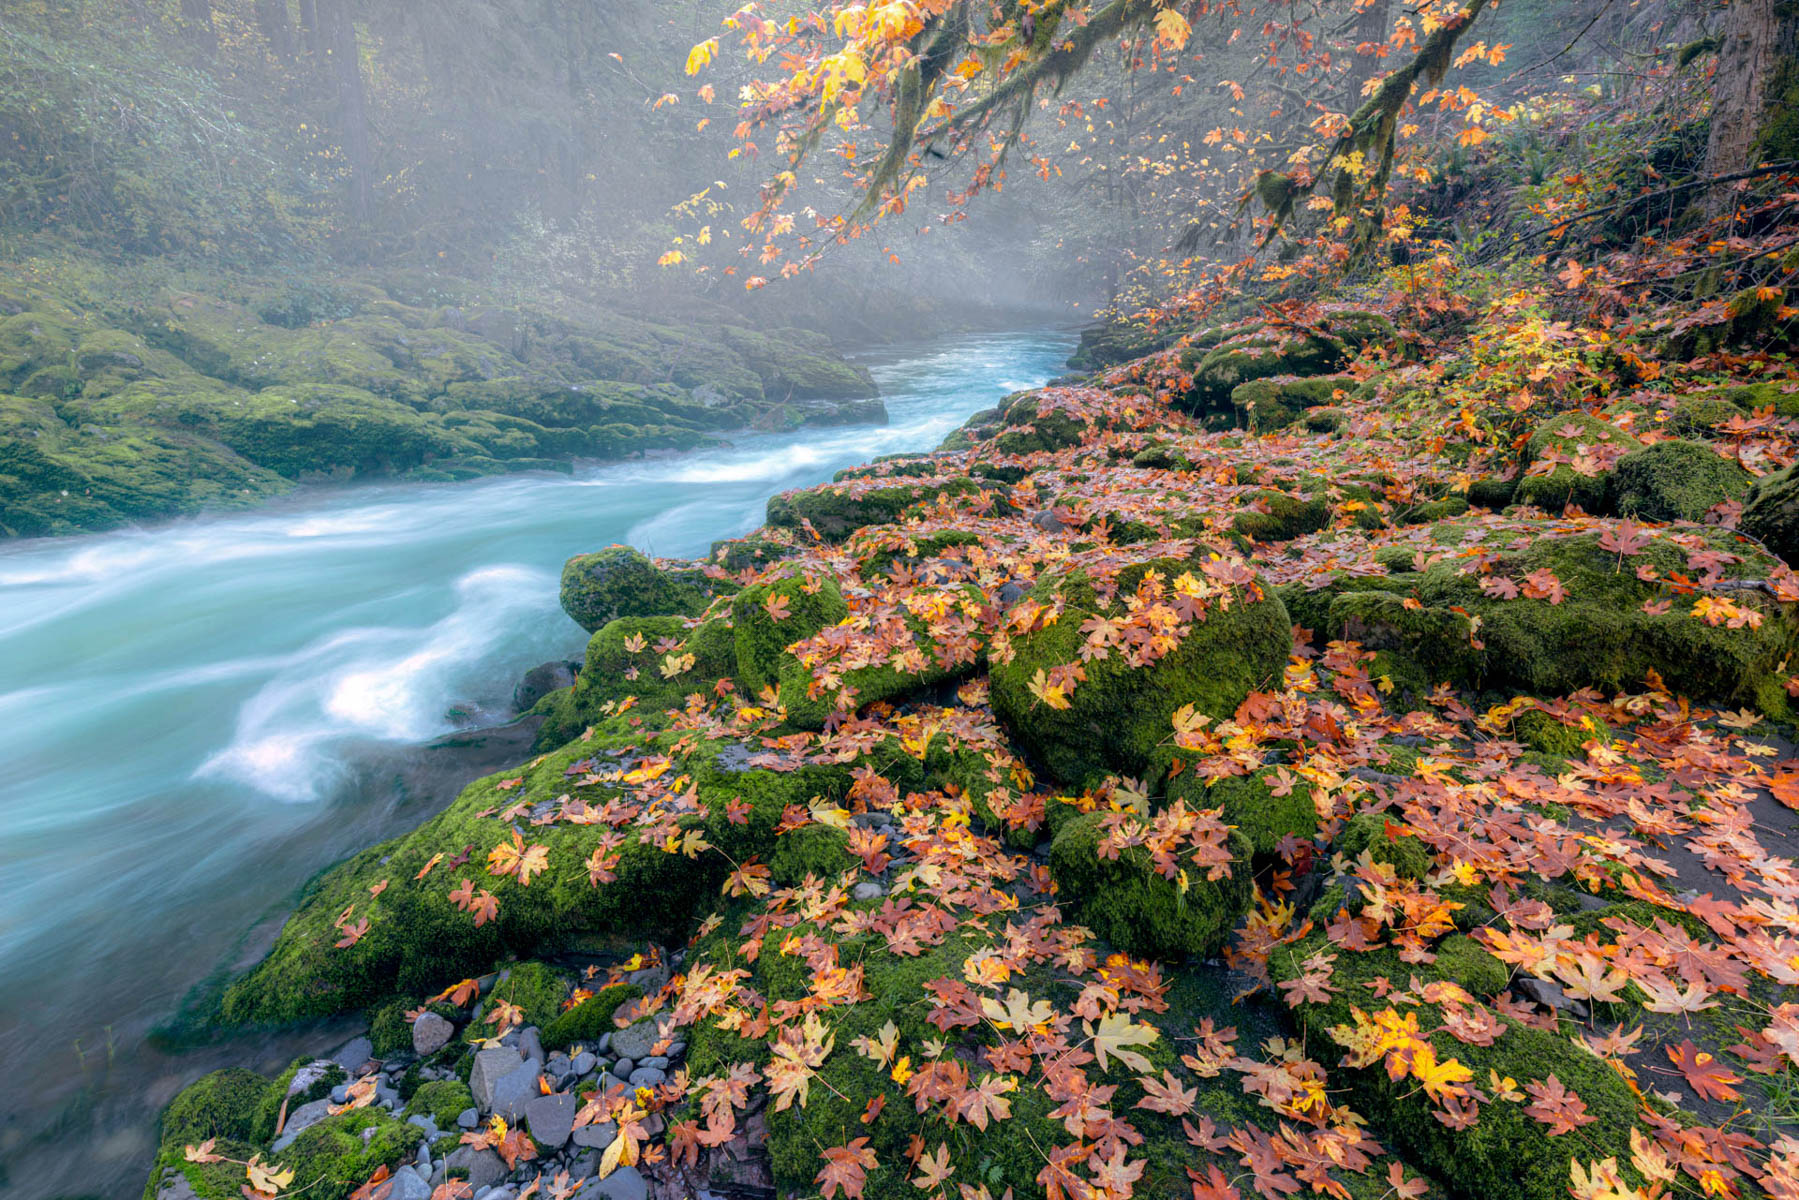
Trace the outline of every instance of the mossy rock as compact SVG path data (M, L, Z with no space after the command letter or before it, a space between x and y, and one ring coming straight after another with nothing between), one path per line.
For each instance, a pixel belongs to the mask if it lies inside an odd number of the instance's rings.
M1742 532L1756 539L1772 553L1789 564L1799 563L1799 467L1788 467L1758 479L1750 489L1739 523Z
M1436 1119L1430 1101L1414 1079L1391 1080L1379 1064L1363 1069L1333 1068L1332 1077L1354 1080L1350 1098L1358 1112L1370 1118L1383 1139L1442 1182L1454 1196L1509 1196L1524 1200L1566 1200L1570 1159L1615 1159L1627 1187L1643 1184L1632 1168L1629 1134L1638 1117L1636 1098L1620 1077L1575 1040L1493 1014L1505 1031L1487 1047L1466 1043L1444 1032L1437 1007L1428 1003L1405 1009L1425 1031L1440 1063L1454 1059L1472 1072L1472 1086L1485 1087L1490 1071L1521 1086L1554 1077L1582 1100L1594 1122L1580 1128L1578 1144L1569 1136L1553 1136L1548 1126L1529 1116L1524 1103L1482 1102L1477 1122L1451 1133ZM1439 945L1437 962L1428 966L1401 961L1396 950L1335 951L1325 934L1316 933L1294 944L1278 947L1269 957L1269 972L1277 984L1299 979L1312 955L1333 956L1332 994L1325 1003L1300 1002L1293 1013L1307 1039L1343 1046L1333 1031L1353 1027L1352 1007L1372 1015L1392 1005L1383 998L1393 980L1453 979L1478 998L1493 984L1503 985L1504 965L1480 959L1472 945L1452 937Z
M584 664L573 686L544 695L530 711L545 718L534 743L536 749L547 750L561 746L607 716L609 706L633 696L640 711L651 714L684 706L687 695L707 691L718 680L734 674L736 667L735 641L728 621L717 616L693 628L680 617L631 617L612 621L589 638Z
M1285 541L1326 528L1331 521L1331 505L1322 495L1301 499L1283 491L1262 489L1247 494L1240 498L1240 506L1244 508L1233 520L1232 527L1236 533L1259 542L1274 542ZM1248 510L1251 504L1260 506L1267 511Z
M1660 442L1622 457L1611 476L1611 509L1619 515L1654 521L1699 521L1712 507L1741 498L1749 489L1753 479L1740 464L1721 456L1708 444L1677 439Z
M1367 811L1358 814L1346 824L1333 849L1352 861L1367 851L1375 861L1389 865L1401 879L1423 880L1429 872L1432 860L1430 852L1420 840L1401 824L1396 823L1384 812Z
M1591 740L1607 742L1611 732L1605 723L1585 714L1578 714L1572 725L1544 711L1533 707L1517 713L1512 719L1511 732L1516 739L1531 750L1565 759L1584 758L1584 744Z
M818 822L814 822L790 831L778 839L769 863L772 877L776 884L787 887L799 886L809 876L825 882L831 881L857 865L857 860L849 853L847 834L841 828Z
M642 995L641 989L630 983L611 984L559 1015L541 1029L541 1041L547 1051L563 1050L575 1045L594 1045L604 1033L611 1032L613 1015L621 1005Z
M1270 781L1275 769L1265 768L1247 775L1221 777L1208 785L1207 779L1190 770L1174 776L1166 786L1169 801L1181 800L1194 809L1220 808L1222 819L1242 833L1258 856L1273 856L1281 842L1290 836L1305 840L1317 835L1319 820L1310 787L1300 780L1283 795L1276 795Z
M529 961L514 965L502 971L487 999L491 1001L502 1000L522 1009L524 1024L542 1029L557 1018L571 989L569 981L545 963Z
M1470 505L1496 511L1503 510L1513 502L1518 482L1516 478L1509 479L1491 477L1474 480L1467 491L1467 499Z
M1526 444L1523 464L1526 468L1553 452L1577 457L1583 447L1590 450L1605 445L1621 447L1628 453L1642 448L1642 443L1631 434L1587 412L1577 411L1550 416L1535 427ZM1555 514L1572 504L1593 515L1607 512L1610 486L1609 471L1601 470L1591 474L1583 473L1563 462L1545 473L1521 475L1515 488L1514 502L1533 505Z
M1281 376L1308 378L1336 372L1356 353L1371 342L1396 336L1392 323L1380 314L1356 310L1334 312L1316 322L1309 333L1276 333L1257 323L1243 327L1242 331L1206 350L1193 365L1193 387L1177 401L1177 407L1196 414L1227 410L1234 389L1247 382Z
M784 664L793 661L787 647L849 617L849 609L836 583L826 576L796 572L745 588L732 600L731 611L738 682L753 693L778 684Z
M1080 445L1089 429L1088 423L1056 407L1044 412L1035 393L1026 393L1003 408L1000 420L1004 428L992 438L993 448L1002 454L1013 455L1047 453Z
M1279 377L1255 380L1237 386L1231 393L1231 401L1245 427L1257 432L1269 432L1286 428L1304 419L1308 410L1330 404L1337 392L1352 390L1356 381L1346 376L1323 376L1303 379ZM1335 421L1319 432L1329 432L1341 423L1343 414L1338 410Z
M1229 839L1234 861L1224 879L1210 880L1198 869L1189 869L1186 889L1155 870L1148 849L1137 845L1112 858L1100 856L1107 814L1095 812L1078 818L1062 828L1051 845L1050 869L1057 888L1058 902L1068 918L1086 927L1127 953L1167 961L1210 957L1222 947L1251 901L1250 841L1238 832Z
M423 1115L430 1118L440 1131L456 1130L457 1120L461 1113L476 1105L468 1085L459 1079L425 1081L413 1094L405 1108L403 1116Z
M266 1078L252 1071L234 1068L212 1072L185 1088L163 1112L160 1125L162 1141L177 1147L189 1144L195 1145L212 1138L234 1141L258 1141L263 1137L262 1110L274 1085Z
M620 617L691 615L700 611L719 589L698 570L678 570L663 566L628 546L615 546L567 560L560 579L560 602L564 611L591 634Z
M1675 402L1669 423L1684 437L1702 437L1734 418L1747 415L1744 407L1733 400L1724 391L1684 395Z
M751 748L731 739L710 741L633 726L629 718L613 718L582 739L513 770L475 781L446 810L409 834L366 850L312 880L265 960L225 989L205 1017L229 1024L285 1022L338 1012L393 994L427 994L456 979L483 973L511 956L527 958L589 935L620 934L639 942L680 936L706 912L731 862L771 852L782 811L789 805L842 797L850 786L850 767L813 767L786 773L748 770ZM540 826L501 815L519 804L547 814L572 790L596 807L635 793L622 774L644 763L656 769L672 754L668 769L691 778L700 808L675 820L677 831L697 830L722 851L693 858L638 839L639 826L556 822ZM524 886L473 865L449 868L442 861L470 854L480 860L495 846L512 843L515 835L546 852L545 869ZM494 894L498 912L481 924L449 897L461 878ZM351 902L370 928L352 946L340 947L336 918ZM616 833L625 835L609 878L595 882L588 861ZM749 806L746 820L729 818L734 801ZM548 1021L557 1009L545 1000L537 1015Z
M412 1156L423 1139L423 1131L388 1114L385 1110L370 1107L339 1113L303 1131L285 1151L273 1157L278 1164L294 1171L293 1191L300 1194L332 1200L344 1200L384 1165L391 1167Z
M908 509L943 495L959 496L978 492L981 486L967 477L957 476L948 478L878 479L824 485L813 489L781 493L768 499L766 515L769 526L802 530L808 525L823 540L839 543L857 530L868 526L893 523Z
M1011 660L991 665L993 708L1014 736L1061 781L1076 785L1112 771L1140 777L1159 747L1172 739L1172 714L1187 704L1219 720L1232 715L1249 693L1279 680L1291 649L1291 627L1285 605L1258 581L1230 589L1228 605L1218 596L1172 652L1144 668L1132 668L1119 654L1085 663L1085 679L1074 688L1066 708L1055 708L1034 696L1030 687L1039 674L1079 660L1083 621L1093 615L1117 617L1147 571L1158 570L1170 581L1201 566L1197 561L1166 557L1134 565L1120 574L1118 592L1109 603L1101 603L1088 576L1077 570L1044 578L1030 595L1045 606L1060 599L1066 609L1054 624L1017 637Z
M1376 649L1396 651L1423 665L1435 682L1477 683L1538 696L1564 696L1587 686L1609 692L1639 689L1654 670L1674 692L1694 700L1762 706L1793 636L1794 614L1756 589L1729 592L1732 602L1762 614L1759 629L1710 625L1692 616L1692 600L1637 575L1636 567L1652 568L1659 579L1687 570L1690 541L1741 560L1724 567L1727 579L1764 579L1774 562L1740 540L1713 528L1686 527L1680 535L1689 545L1677 544L1669 533L1649 529L1644 549L1621 563L1619 554L1600 545L1601 532L1574 533L1552 521L1507 526L1488 566L1493 575L1520 582L1539 569L1553 572L1566 594L1559 603L1525 596L1505 600L1481 590L1477 576L1463 573L1461 559L1444 559L1389 591L1341 594L1330 603L1327 633ZM1673 601L1667 610L1646 611L1644 605Z

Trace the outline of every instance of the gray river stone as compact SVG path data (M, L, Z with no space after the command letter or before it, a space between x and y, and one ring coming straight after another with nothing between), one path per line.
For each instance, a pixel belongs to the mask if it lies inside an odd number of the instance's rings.
M518 1070L525 1061L516 1051L502 1048L478 1051L470 1074L469 1085L478 1105L483 1112L493 1109L493 1089L500 1079Z

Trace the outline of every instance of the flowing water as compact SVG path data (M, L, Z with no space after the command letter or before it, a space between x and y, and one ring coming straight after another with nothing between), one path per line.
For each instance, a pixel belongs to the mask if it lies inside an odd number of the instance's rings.
M446 803L461 779L524 757L516 736L466 737L453 749L423 747L475 719L503 720L517 677L539 661L579 657L584 635L556 606L557 574L567 556L622 541L656 555L690 556L760 525L766 497L882 454L929 449L970 414L1057 373L1073 339L1038 332L974 336L869 361L892 417L890 425L743 437L728 447L559 475L314 492L254 513L95 536L0 546L0 1192L9 1197L136 1196L144 1185L155 1111L187 1081L222 1064L272 1067L343 1038L342 1025L173 1055L150 1047L144 1037L206 973L255 953L293 889L326 863L413 825Z

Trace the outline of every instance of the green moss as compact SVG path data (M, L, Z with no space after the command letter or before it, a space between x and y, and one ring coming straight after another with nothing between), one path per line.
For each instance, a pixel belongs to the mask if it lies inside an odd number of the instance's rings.
M1087 577L1078 572L1046 578L1031 593L1042 604L1060 598L1066 609L1056 623L1017 638L1011 661L992 665L993 706L1008 728L1059 780L1075 785L1109 771L1141 776L1158 747L1172 738L1172 714L1186 704L1219 719L1230 716L1251 692L1279 678L1291 648L1291 628L1284 604L1257 583L1236 594L1228 606L1216 600L1174 651L1145 668L1133 668L1118 655L1085 663L1085 679L1076 686L1064 710L1039 701L1030 688L1039 673L1078 661L1084 636L1079 627L1090 614L1118 615L1144 573L1155 568L1173 580L1194 565L1179 559L1159 559L1135 565L1120 575L1119 595L1108 605L1100 604Z
M1683 436L1703 437L1733 418L1746 415L1745 409L1724 393L1712 392L1682 396L1675 402L1670 419L1671 426Z
M278 1163L295 1171L292 1191L327 1200L344 1200L383 1165L392 1166L413 1155L423 1138L422 1131L389 1115L384 1109L364 1108L330 1116L302 1132L288 1148L275 1158Z
M1421 674L1426 683L1465 682L1478 672L1480 659L1474 643L1473 628L1467 617L1449 608L1429 609L1407 606L1408 596L1388 591L1343 592L1330 599L1322 627L1332 636L1359 643L1365 648L1390 656L1386 673L1397 672L1412 684L1417 682L1410 677Z
M1352 861L1366 851L1377 861L1391 866L1400 878L1421 880L1429 873L1432 861L1430 852L1418 838L1383 812L1360 812L1349 821L1334 848Z
M1621 457L1612 476L1612 509L1620 515L1655 521L1697 521L1716 505L1741 498L1749 489L1752 477L1739 464L1721 456L1708 444L1670 439Z
M1624 447L1627 452L1642 449L1640 440L1588 412L1577 411L1555 415L1539 423L1526 443L1524 464L1526 468L1552 451L1572 457L1580 454L1583 446L1589 451L1604 445ZM1607 512L1609 472L1582 474L1569 465L1561 463L1545 474L1525 474L1518 480L1515 502L1530 504L1555 514L1571 503L1590 513Z
M290 1097L288 1092L297 1073L315 1060L304 1057L295 1060L273 1083L262 1099L258 1113L255 1141L265 1142L273 1137L283 1106L291 1112L308 1103L325 1098L338 1086L348 1080L348 1073L335 1063L329 1063L310 1087L302 1089Z
M678 570L661 566L631 547L617 546L571 558L562 569L559 598L564 611L591 633L622 617L691 615L701 610L720 589L697 570Z
M1434 967L1438 974L1459 984L1477 997L1490 998L1496 996L1510 985L1511 969L1469 936L1454 933L1435 946L1436 960Z
M753 692L778 683L783 664L792 660L786 648L849 616L849 610L836 583L830 579L797 573L745 588L731 603L738 682Z
M1137 845L1110 859L1099 854L1106 814L1092 812L1069 823L1054 837L1049 865L1057 887L1058 901L1068 916L1130 954L1172 961L1210 956L1220 949L1251 900L1250 842L1238 832L1230 836L1235 861L1225 879L1208 880L1197 870L1189 871L1186 890L1154 869L1148 850Z
M1302 500L1282 491L1264 489L1245 494L1240 501L1243 506L1258 505L1267 511L1242 511L1234 518L1232 527L1237 533L1260 542L1284 541L1323 529L1330 524L1331 512L1329 501L1318 496Z
M213 1149L227 1161L204 1164L186 1162L182 1145L171 1143L162 1148L153 1165L145 1191L145 1200L153 1200L162 1189L163 1181L181 1179L199 1200L243 1200L242 1188L246 1182L245 1168L241 1164L261 1152L261 1148L253 1144L221 1139Z
M1539 709L1531 708L1517 714L1512 720L1512 734L1521 743L1532 750L1566 759L1584 758L1584 743L1595 738L1603 743L1609 740L1610 732L1605 723L1582 713L1572 726Z
M504 971L489 996L489 1000L505 1000L523 1010L525 1024L541 1029L549 1024L561 1013L563 1002L570 993L570 985L566 978L543 963L530 961L517 964Z
M469 1087L459 1079L425 1081L414 1093L404 1111L404 1116L421 1115L429 1116L439 1130L455 1130L460 1113L476 1105Z
M1186 770L1168 783L1169 800L1184 800L1191 809L1221 808L1223 820L1243 833L1258 856L1273 855L1281 841L1290 835L1307 840L1317 834L1318 822L1316 807L1310 797L1310 788L1302 783L1289 789L1285 795L1275 796L1269 781L1274 772L1269 768L1246 775L1220 778L1208 787L1204 778Z
M612 1028L612 1016L619 1007L630 1000L642 995L641 989L630 983L620 983L607 986L577 1005L563 1012L541 1029L541 1039L546 1051L563 1050L575 1045L593 1045Z
M185 1088L163 1113L161 1121L162 1140L177 1147L188 1144L198 1144L210 1138L241 1141L259 1140L262 1132L261 1113L273 1086L269 1080L251 1071L233 1068L213 1072Z
M1513 501L1518 483L1517 479L1485 478L1475 480L1468 489L1467 498L1470 505L1497 511L1508 507Z
M1799 467L1788 467L1759 479L1750 489L1739 524L1742 532L1756 539L1772 553L1789 563L1799 562Z
M848 852L848 836L843 830L827 824L813 822L784 834L777 841L769 864L774 881L783 886L797 886L810 875L822 881L832 881L858 863Z

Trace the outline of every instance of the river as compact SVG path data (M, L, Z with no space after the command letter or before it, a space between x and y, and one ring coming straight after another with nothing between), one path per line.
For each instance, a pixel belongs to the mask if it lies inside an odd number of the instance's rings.
M447 801L460 779L523 755L513 741L448 751L422 748L476 718L502 719L519 675L542 660L579 657L585 636L557 607L557 572L570 555L623 541L655 555L690 556L760 525L767 497L883 454L929 449L973 412L1058 373L1074 339L1055 332L974 335L863 360L878 379L891 424L741 437L728 447L554 475L312 491L256 512L78 538L0 544L0 1092L0 1192L8 1197L139 1196L152 1151L154 1113L187 1081L222 1064L277 1068L295 1053L326 1048L343 1034L334 1026L169 1055L144 1040L201 977L254 949L298 884L338 857L420 822Z

